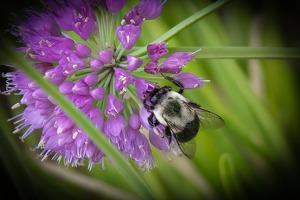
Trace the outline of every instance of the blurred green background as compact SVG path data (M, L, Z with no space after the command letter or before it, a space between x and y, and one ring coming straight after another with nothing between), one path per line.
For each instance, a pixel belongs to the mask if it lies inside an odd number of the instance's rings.
M203 89L186 91L185 96L223 117L226 123L224 128L214 131L202 131L197 136L197 151L195 160L189 160L183 157L174 157L171 162L160 152L153 148L153 152L157 167L150 172L137 171L145 181L158 199L271 199L283 195L300 199L300 178L299 173L300 149L299 122L298 115L300 60L274 59L199 59L186 65L185 71L190 71L205 79L211 80ZM23 143L18 137L22 134L13 135L13 123L6 120L22 111L9 109L17 102L19 97L13 96L0 96L0 123L0 155L1 183L5 186L0 189L2 195L8 194L10 198L29 199L84 199L132 199L138 197L113 166L106 161L105 170L101 170L96 166L89 172L86 166L65 169L63 165L49 159L43 163L37 156L38 152L29 150L37 144L39 133L31 134ZM211 47L245 46L300 47L300 29L299 20L300 4L296 1L287 3L282 1L234 1L227 4L216 12L181 32L168 42L169 47L184 46ZM158 19L144 22L142 36L138 42L140 46L146 45L189 16L210 4L210 1L192 1L168 0L164 6L162 15ZM38 2L24 1L6 2L1 13L1 33L16 42L6 31L14 17L9 13L13 11L19 16L26 7L42 8ZM1 90L5 90L5 81L1 76ZM12 69L1 66L1 72Z

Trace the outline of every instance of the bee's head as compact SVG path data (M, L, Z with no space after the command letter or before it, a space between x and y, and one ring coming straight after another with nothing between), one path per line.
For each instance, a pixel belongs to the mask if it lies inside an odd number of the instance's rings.
M154 105L162 98L168 93L173 90L172 89L170 86L165 86L161 88L160 88L151 95L150 99L150 103L153 105Z

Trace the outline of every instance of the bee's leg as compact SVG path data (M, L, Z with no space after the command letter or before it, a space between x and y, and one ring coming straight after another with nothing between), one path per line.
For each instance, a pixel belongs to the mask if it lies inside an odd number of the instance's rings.
M165 75L161 73L163 77L167 80L171 82L180 88L181 89L177 92L180 94L182 94L184 90L182 83L176 80L169 76L165 76Z
M160 123L159 122L155 117L154 113L152 113L148 118L148 123L152 126L156 126Z
M172 141L171 142L172 136L171 132L168 126L165 128L165 135L167 138L170 145Z
M154 106L150 106L146 103L146 99L144 99L143 104L145 108L149 111L152 111L154 108Z

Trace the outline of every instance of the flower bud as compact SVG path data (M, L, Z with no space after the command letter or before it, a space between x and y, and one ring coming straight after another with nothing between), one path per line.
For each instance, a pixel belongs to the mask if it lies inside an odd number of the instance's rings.
M163 56L168 53L168 49L166 47L166 43L164 42L160 42L162 43L149 44L147 47L148 54L151 60L153 61L157 61Z
M110 62L113 58L113 53L109 50L102 50L104 51L100 51L98 54L100 61L102 61L103 64L107 64L110 63Z
M136 42L139 38L141 33L141 27L139 26L137 26L129 24L128 25L122 26L118 26L116 30L117 32L117 36L120 41L125 49L129 50L130 49L134 46Z
M92 58L90 62L90 66L92 70L96 72L102 69L104 64L101 60L93 58Z
M138 68L142 65L143 62L140 58L132 56L133 55L127 55L127 59L128 67L129 71L131 72Z
M89 56L90 56L91 52L91 49L87 46L83 44L77 44L75 48L76 50L77 55L81 58L85 58Z
M87 85L87 86L91 87L95 85L97 83L98 79L98 75L96 74L90 74L86 75L83 79L83 80Z
M105 92L104 88L99 87L97 88L96 88L90 91L90 94L93 98L94 99L98 101L102 100L105 94Z
M187 72L180 72L182 73L175 74L173 78L174 78L174 80L178 81L183 85L183 89L190 89L198 87L199 88L203 87L204 82L207 82L207 80L203 80L203 79L198 77L191 73Z
M80 80L76 82L72 89L72 92L75 94L84 95L88 95L89 93L89 88L87 84L82 80Z

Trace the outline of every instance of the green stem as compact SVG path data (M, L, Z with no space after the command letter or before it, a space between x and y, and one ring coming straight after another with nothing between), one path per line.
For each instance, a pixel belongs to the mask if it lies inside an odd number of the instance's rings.
M33 68L31 64L21 56L11 51L8 55L10 62L16 66L22 66L21 69L28 77L34 81L46 92L51 96L64 111L90 138L97 146L102 151L114 162L116 167L120 173L128 182L140 197L144 199L152 199L154 198L152 193L146 184L121 153L116 149L114 145L110 143L101 131L97 129L89 119L78 109L63 95L59 91L57 87L47 80L43 78L43 77L37 70Z
M168 41L171 38L177 34L181 31L185 29L196 22L202 19L216 10L221 7L225 4L229 2L231 0L220 0L213 3L206 7L207 8L202 9L175 26L165 33L163 35L152 42L150 43L156 43L164 41ZM145 46L133 52L132 51L131 55L136 56L140 56L146 52L147 50L147 46Z
M237 47L227 46L225 47L169 47L168 49L170 53L175 52L194 52L200 49L202 49L194 54L195 58L200 59L235 59L239 58L244 59L300 59L300 49L298 48L271 47L246 47L248 46L242 47Z

